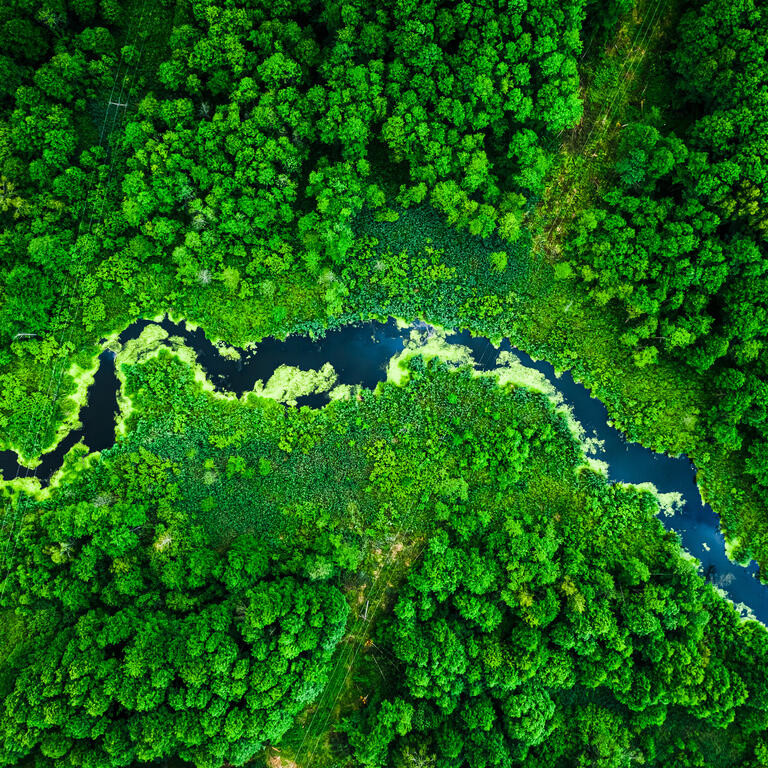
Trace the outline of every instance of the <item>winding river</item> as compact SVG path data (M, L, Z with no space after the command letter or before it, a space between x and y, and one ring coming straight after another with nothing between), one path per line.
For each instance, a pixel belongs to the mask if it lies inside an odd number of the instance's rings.
M500 352L512 352L523 365L543 374L561 394L588 435L602 441L603 449L598 458L607 462L611 482L653 483L660 493L680 493L685 503L674 515L659 514L664 526L678 532L683 547L700 561L702 575L726 592L734 603L746 605L757 619L768 625L768 587L758 580L756 563L743 568L727 558L717 515L702 501L696 482L696 469L687 457L671 457L625 441L619 431L608 425L607 409L567 372L557 377L552 364L532 359L505 341L496 348L485 338L474 338L467 332L448 335L447 343L469 347L478 370L493 370ZM356 384L371 388L386 378L386 367L392 357L402 351L415 328L429 333L429 327L422 323L403 328L391 320L385 323L372 322L329 331L323 338L316 340L306 336L291 336L285 340L265 339L252 349L241 350L239 359L225 358L200 329L190 330L167 319L157 324L171 336L180 337L193 350L214 386L240 394L251 390L259 379L266 381L279 365L295 365L305 370L321 368L327 362L334 367L340 384ZM112 446L119 383L115 371L115 354L107 349L100 356L100 364L89 392L88 402L79 415L83 427L70 433L54 450L44 456L35 473L44 485L61 464L65 455L81 438L92 452ZM32 474L31 470L19 466L15 452L0 452L0 469L5 479ZM137 338L152 321L140 321L129 326L119 337L121 344ZM319 407L328 401L327 393L298 397L297 404Z

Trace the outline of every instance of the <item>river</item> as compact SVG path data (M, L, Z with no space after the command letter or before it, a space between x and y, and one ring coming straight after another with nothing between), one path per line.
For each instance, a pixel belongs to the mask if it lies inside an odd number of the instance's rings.
M499 352L512 352L522 364L543 374L557 388L588 435L603 442L603 450L597 457L608 463L609 481L628 483L652 482L660 493L679 493L685 502L683 508L672 516L659 513L664 526L678 532L683 547L700 561L703 576L726 591L733 602L746 604L761 623L768 624L768 587L758 580L755 562L744 568L728 560L718 519L709 505L703 503L696 482L696 469L687 457L671 457L625 441L621 433L608 424L607 408L566 372L558 377L550 363L534 360L505 341L497 348L486 339L464 332L446 336L448 344L468 346L479 370L494 369ZM334 367L340 384L357 384L370 388L386 378L387 363L404 348L414 328L429 329L423 324L399 328L393 319L385 323L373 322L330 330L324 337L290 336L284 341L268 338L249 350L241 350L239 359L225 358L200 329L190 330L165 318L159 325L172 336L182 337L217 388L241 394L252 389L259 378L265 382L279 365L295 365L305 370L321 368L327 361ZM70 433L54 450L44 455L36 472L19 466L15 452L0 452L0 466L4 479L35 474L44 485L61 464L67 451L81 439L92 452L112 446L119 383L114 371L115 355L107 349L101 354L99 367L89 391L88 402L79 415L83 427ZM140 321L129 326L118 338L121 343L137 338L152 321ZM327 394L314 394L296 399L298 404L319 407L328 402Z

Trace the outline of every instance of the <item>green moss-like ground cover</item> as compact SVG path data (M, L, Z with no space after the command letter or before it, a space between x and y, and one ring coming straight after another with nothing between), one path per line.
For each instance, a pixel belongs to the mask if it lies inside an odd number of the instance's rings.
M438 358L410 357L405 378L317 410L291 407L251 394L237 401L204 389L189 364L167 349L124 368L130 415L118 444L87 464L72 467L38 499L21 494L11 509L24 515L3 605L16 609L26 640L4 664L3 758L12 765L40 747L59 764L78 764L86 755L113 755L107 735L128 725L131 735L120 748L137 759L182 754L202 765L275 747L299 765L394 765L422 749L430 759L468 765L498 746L512 765L550 765L553 754L566 764L597 753L605 765L624 766L629 754L642 755L647 764L758 765L763 720L764 627L743 620L701 577L657 518L658 501L649 491L611 485L591 470L565 414L557 411L550 396L446 367ZM338 592L349 616L323 651L301 651L314 676L311 695L277 687L265 695L263 686L301 635L302 613L257 619L267 634L293 632L270 651L245 632L251 592L273 582L294 585L306 599ZM144 641L151 626L174 628L171 638L212 631L203 620L209 610L233 612L218 631L231 636L250 671L244 687L221 688L236 672L210 636L206 673L192 672L175 644L158 656ZM413 599L422 632L438 632L435 611L464 638L456 648L501 646L506 683L491 675L495 662L439 656L455 646L436 644L426 668L406 653L404 618ZM198 745L192 723L170 703L179 687L202 697L209 686L245 719L242 731L204 705L203 721L211 740ZM203 562L240 562L271 562L267 576L213 569L212 575L232 596L194 580ZM101 614L132 610L137 599L146 607L129 623L94 635ZM500 731L511 697L537 712L533 721ZM154 685L153 705L113 685ZM92 688L89 701L112 702L100 717L82 695ZM36 674L62 681L53 687L33 688ZM716 732L726 739L714 756L707 750ZM267 695L272 726L258 725ZM103 644L107 631L122 633L120 642ZM74 672L87 662L94 673L84 678ZM445 728L455 728L448 758ZM439 702L429 697L447 685Z

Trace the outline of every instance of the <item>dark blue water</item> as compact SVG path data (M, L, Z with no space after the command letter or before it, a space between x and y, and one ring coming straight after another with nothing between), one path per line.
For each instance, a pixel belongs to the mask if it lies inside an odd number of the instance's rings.
M504 340L499 351L511 351L525 365L543 373L563 396L566 404L571 406L576 419L584 428L588 437L594 436L603 442L603 451L596 457L609 463L609 479L614 482L633 483L652 482L660 493L680 493L686 503L674 516L659 514L664 526L678 533L683 547L700 561L702 574L715 585L726 590L733 602L746 604L760 621L768 625L768 587L759 581L757 564L753 562L745 567L732 563L725 554L725 540L720 530L719 519L710 506L703 503L696 481L696 467L686 456L672 457L626 441L621 432L608 425L608 414L604 403L590 396L587 389L566 372L557 377L553 365L543 361L536 361ZM470 346L477 361L484 355L490 358L488 340L480 338L473 339L465 333L448 337L449 342ZM495 356L487 363L480 368L495 368Z
M64 458L68 451L82 439L91 451L100 451L113 445L115 436L115 418L117 410L117 392L119 384L115 371L115 355L111 350L105 350L99 357L99 366L94 377L93 384L89 387L87 404L81 408L79 416L82 425L79 429L70 431L54 450L41 456L41 463L33 470L18 464L18 455L13 451L0 451L0 467L3 479L8 480L18 477L37 477L42 485L46 485L51 475L62 466Z
M385 324L373 322L331 330L321 339L313 339L308 336L289 336L285 341L269 337L250 350L239 349L240 360L233 360L223 357L217 347L209 341L201 329L189 330L166 319L158 324L172 336L182 336L186 344L192 348L210 380L217 388L239 394L252 390L257 380L268 380L277 367L284 364L298 366L305 370L320 368L329 361L339 375L339 384L358 384L371 389L386 377L385 369L389 359L403 348L403 340L408 338L411 329L399 330L393 320ZM131 326L120 337L121 342L137 338L143 329L154 323L141 321ZM318 407L328 402L327 394L298 397L297 404Z
M759 620L768 625L768 587L758 582L755 562L744 568L727 559L717 517L708 505L703 504L695 481L696 469L687 457L671 457L625 441L619 431L609 426L607 409L567 372L557 378L552 364L532 360L528 355L511 347L507 340L497 349L485 338L475 338L466 332L447 336L448 343L468 346L480 370L495 369L499 351L511 351L523 364L544 374L555 386L589 436L603 441L603 452L597 457L609 463L609 479L614 482L635 483L652 482L661 493L678 492L685 501L684 508L673 516L660 515L664 526L677 532L684 547L701 562L704 576L727 592L734 602L747 604ZM321 339L293 335L285 340L266 339L250 350L241 350L240 360L225 359L200 329L191 331L166 319L158 324L171 335L185 338L215 387L241 394L252 389L258 379L266 381L278 366L285 364L307 369L320 369L327 361L334 367L340 384L357 384L370 388L386 378L386 369L390 359L404 348L414 326L399 329L393 319L386 323L373 322L331 330ZM114 355L106 350L100 357L100 365L86 405L81 412L82 428L69 434L55 450L43 456L41 464L33 474L45 484L53 471L59 468L67 451L81 439L94 452L113 445L118 383L114 370ZM5 479L32 474L18 465L15 452L0 452L0 468ZM137 338L152 321L140 321L127 328L119 337L121 343ZM297 398L297 404L319 407L329 401L326 393Z

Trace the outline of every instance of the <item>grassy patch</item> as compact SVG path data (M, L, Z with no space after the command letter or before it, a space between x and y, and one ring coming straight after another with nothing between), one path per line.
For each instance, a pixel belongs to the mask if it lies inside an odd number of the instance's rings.
M529 219L528 226L534 234L532 249L534 259L556 261L561 255L560 239L568 229L568 223L592 203L611 178L614 155L622 127L627 123L645 116L653 105L665 105L668 97L664 52L680 11L678 0L639 0L622 20L616 33L606 47L586 58L581 69L584 113L581 121L565 135L556 158L542 199Z

